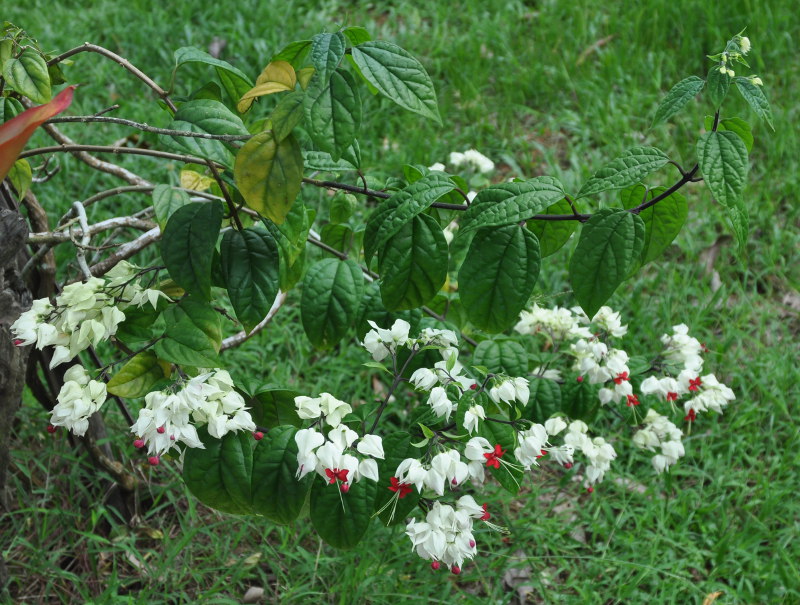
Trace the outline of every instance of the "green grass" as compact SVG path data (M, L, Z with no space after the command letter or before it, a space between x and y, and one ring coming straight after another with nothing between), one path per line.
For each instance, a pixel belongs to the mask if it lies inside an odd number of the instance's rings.
M18 416L12 473L18 501L13 512L2 520L1 550L12 576L10 593L23 602L238 603L249 585L263 586L269 602L386 603L399 601L500 603L519 602L519 594L502 579L515 568L530 587L529 603L700 603L707 593L724 591L717 603L800 603L797 486L800 442L793 407L798 400L798 310L786 301L797 289L798 212L797 73L793 35L800 27L800 18L791 3L654 1L637 8L626 2L470 2L455 9L451 3L250 2L168 3L95 1L4 5L3 17L27 28L47 48L59 52L88 40L118 51L160 82L169 82L172 50L182 45L206 46L215 35L228 41L222 57L255 76L279 46L343 23L364 25L377 37L400 44L422 60L436 83L445 127L402 113L381 99L369 99L361 142L367 174L398 177L402 164L442 162L450 151L475 147L501 164L497 179L553 173L573 190L605 160L628 146L645 142L691 163L694 141L708 107L693 105L670 125L647 130L658 100L678 79L707 71L705 56L746 25L754 45L751 66L763 79L777 116L774 135L737 100L725 112L754 120L756 140L746 198L753 218L748 265L739 264L722 215L700 183L689 188L690 219L664 260L649 265L611 300L631 325L629 343L651 344L674 323L686 322L713 349L706 368L735 389L737 398L722 417L704 416L687 442L687 455L667 477L654 478L646 458L622 447L614 470L591 498L559 471L546 468L498 517L512 531L506 542L496 533L479 536L486 551L457 578L432 572L412 554L403 532L372 528L362 547L343 554L321 545L307 521L287 529L215 513L189 496L169 463L150 475L132 528L120 522L103 500L109 483L91 472L62 435L53 440L41 435L45 414L29 404ZM284 308L266 332L229 357L235 373L260 371L264 379L312 393L327 389L344 399L361 400L373 397L363 353L346 345L333 355L316 354L303 338L296 309ZM120 102L119 115L164 126L168 117L154 118L152 94L115 65L94 55L77 55L69 78L87 83L76 96L76 111L91 113ZM108 176L87 173L72 159L62 158L64 173L36 189L44 205L56 218L75 200L118 184ZM566 249L545 262L539 288L545 293L565 291ZM175 179L179 166L127 158L121 161L159 183ZM121 128L63 126L64 131L86 142L110 142L128 133ZM95 206L96 213L125 213L146 207L149 198L130 196ZM206 72L192 66L179 71L176 94L186 94L202 83ZM612 482L621 476L645 487L644 494ZM110 408L106 420L122 432L122 419ZM129 443L114 443L122 458L134 456ZM709 251L720 252L709 272L703 267ZM317 204L322 194L305 191L306 201ZM722 286L712 287L715 270Z

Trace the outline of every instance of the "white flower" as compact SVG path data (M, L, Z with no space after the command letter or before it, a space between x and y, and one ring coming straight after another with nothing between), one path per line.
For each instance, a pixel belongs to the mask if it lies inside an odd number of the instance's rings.
M423 390L429 390L438 383L438 375L433 371L426 368L420 368L412 373L409 379L412 384L418 389Z
M751 43L748 37L740 36L739 39L739 46L743 54L745 55L750 51L751 47Z
M427 168L430 170L433 171L445 171L445 165L441 163L437 162Z
M302 419L315 419L321 417L320 398L312 398L305 396L298 396L294 398L297 414Z
M381 361L389 355L395 353L397 348L406 344L409 340L408 336L410 327L409 323L401 319L397 319L389 330L379 328L372 320L367 323L374 329L367 333L362 344L372 355L375 361Z
M701 412L711 410L721 414L723 409L731 401L735 400L735 394L729 387L719 382L713 374L709 374L700 378L699 394L684 403L685 411L693 410L696 412Z
M515 384L512 380L494 378L494 386L489 389L489 398L496 403L510 403L516 399L517 392L517 388Z
M352 407L347 403L337 399L328 393L321 393L319 400L321 413L325 415L325 421L334 428L338 426L346 415L352 412Z
M488 440L482 437L477 436L470 439L465 446L464 454L466 458L473 462L479 462L484 463L486 459L484 456L485 453L490 453L494 451L494 447L490 444Z
M464 419L464 424L463 428L471 434L479 427L479 420L485 420L485 413L484 409L481 405L477 404L472 406L465 412Z
M448 399L445 389L437 386L432 389L429 396L428 403L432 408L435 414L440 418L444 417L448 421L455 405Z
M83 436L88 428L88 418L101 408L107 397L106 387L105 383L91 380L89 375L82 366L77 365L70 368L65 374L65 382L59 392L56 405L52 410L50 423L54 426L64 426L79 436Z
M747 79L749 79L750 83L756 86L763 86L763 81L760 77L756 76L751 76Z
M478 172L485 173L493 171L495 167L494 162L481 153L474 149L470 149L461 154L461 163L467 164L475 168ZM452 153L451 155L451 161L452 159Z
M415 485L418 492L422 492L424 488L427 472L423 465L418 459L409 458L402 461L395 472L395 475L400 483L409 483Z
M358 442L357 449L360 453L380 459L384 459L384 452L381 437L373 434L367 434Z
M560 416L556 416L547 420L544 424L544 427L548 436L554 436L564 430L567 426L566 422Z
M464 507L457 510L448 505L444 505L436 500L426 516L426 522L422 523L412 520L407 524L406 533L412 543L412 548L422 558L442 562L457 573L465 559L474 557L476 550L476 544L472 532L472 518Z
M617 337L623 337L628 331L627 325L622 325L619 312L614 312L609 306L602 306L590 321L612 336Z
M421 331L417 341L431 346L446 347L456 347L458 344L458 336L451 330L438 329L430 328L425 328Z

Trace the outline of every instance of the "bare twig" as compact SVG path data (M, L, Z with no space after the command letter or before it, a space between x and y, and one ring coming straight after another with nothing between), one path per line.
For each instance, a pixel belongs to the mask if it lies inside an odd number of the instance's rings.
M161 235L160 228L155 227L135 239L120 246L112 255L90 267L92 275L97 276L102 276L122 260L126 260L142 250L160 239Z
M155 224L149 220L125 216L127 217L116 217L102 221L92 225L87 225L85 231L82 224L81 229L76 231L76 234L82 236L93 236L101 232L122 227L127 227L147 231L154 228ZM48 244L55 244L70 241L70 234L62 231L31 233L28 238L28 243L35 244L47 243Z
M176 130L156 127L126 119L94 115L92 116L75 116L57 117L49 119L45 124L64 123L90 123L95 122L117 124L131 127L142 131L169 136L177 136L198 138L215 140L227 142L244 141L250 139L254 135L219 135L207 133Z
M261 331L268 325L285 301L287 296L286 292L279 292L269 311L262 321L253 328L249 333L245 329L236 334L226 338L222 341L220 349L223 351L232 348L241 344Z
M98 145L64 144L65 145L37 148L22 153L19 157L20 159L50 153L71 152L85 152L140 155L179 161L187 163L207 164L208 160L198 157L156 150L140 148L129 148ZM150 184L145 181L133 184ZM141 181L140 177L136 177Z
M142 81L156 93L165 103L174 114L178 110L169 97L167 92L158 85L148 76L136 67L126 59L107 49L87 42L80 46L76 47L57 56L47 62L48 67L54 65L76 54L83 52L94 52L112 60L121 66Z
M88 279L92 276L90 269L86 261L85 254L85 247L89 245L91 237L89 226L84 206L79 201L75 201L72 207L79 220L81 228L81 237L80 246L76 246L76 258L79 266L85 278Z

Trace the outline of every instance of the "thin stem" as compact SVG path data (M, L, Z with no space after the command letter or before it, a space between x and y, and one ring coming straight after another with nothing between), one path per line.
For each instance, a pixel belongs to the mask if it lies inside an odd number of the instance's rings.
M56 64L76 54L83 52L94 52L112 60L120 65L151 88L165 103L174 114L178 110L170 99L167 92L164 90L149 77L126 59L109 50L97 45L87 43L67 51L55 57L47 62L48 67Z
M322 188L336 189L365 195L382 199L387 199L391 197L391 195L381 191L371 190L366 187L366 183L364 180L364 187L361 187L333 181L323 181L306 177L304 177L302 182Z
M139 155L175 160L187 163L207 164L209 160L192 156L167 152L157 150L138 148L130 148L95 145L88 145L76 144L72 145L62 145L32 149L19 155L19 159L51 153L68 152L86 152Z
M391 397L396 389L402 381L402 376L411 361L419 351L415 346L411 350L411 352L399 372L396 373L392 384L386 396L378 409L376 417L368 433L373 434L384 411Z
M220 174L213 162L209 161L205 162L210 169L214 178L221 190L232 217L239 231L243 231L243 226L238 215L237 208L230 195L226 185L222 179Z
M244 141L250 139L254 135L219 135L207 133L176 130L150 126L145 123L141 123L126 119L95 115L91 116L77 116L55 117L50 119L45 122L49 124L60 123L89 123L93 122L117 124L131 127L142 131L169 136L177 136L216 140L225 142Z

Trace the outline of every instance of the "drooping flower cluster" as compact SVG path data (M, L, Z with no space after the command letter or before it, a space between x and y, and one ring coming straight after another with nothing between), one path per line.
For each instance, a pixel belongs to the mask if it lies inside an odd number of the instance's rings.
M369 351L375 361L381 361L405 347L412 350L423 346L440 347L450 347L457 344L458 340L454 332L450 330L442 330L430 328L424 329L417 338L409 338L410 324L403 320L397 319L389 330L380 328L372 321L367 322L373 329L366 334L361 344Z
M682 432L667 418L651 408L644 419L644 427L635 433L633 441L636 446L654 452L658 447L661 452L652 458L652 464L656 471L660 473L670 466L676 463L679 458L683 457L685 453L682 441Z
M23 313L11 327L17 346L34 344L38 350L51 345L55 347L50 365L51 369L76 357L80 352L105 340L116 333L118 325L125 320L124 308L132 305L140 307L147 303L156 306L159 298L168 298L159 290L144 289L135 282L139 269L125 261L112 268L105 279L93 277L84 282L78 282L67 285L55 299L55 306L48 299L39 299L33 302L31 309Z
M330 485L338 485L340 490L346 493L351 485L359 481L363 477L377 482L379 478L376 459L384 459L384 454L381 437L373 434L367 434L362 437L342 423L330 430L327 435L312 428L299 430L294 436L298 447L297 461L298 463L297 478L301 479L309 473L314 471ZM355 451L366 457L360 459L354 455Z
M352 412L352 407L347 403L337 399L328 393L322 393L318 398L312 398L304 396L299 396L295 398L295 405L298 416L302 419L315 419L323 417L328 425L335 428L339 426L344 416Z
M413 519L406 525L406 532L412 543L412 548L421 558L433 561L432 568L438 570L440 562L448 566L453 573L459 574L465 559L472 559L478 551L473 534L473 519L488 521L489 515L485 506L478 506L473 497L466 495L458 499L455 507L436 501L428 512L424 523Z
M131 430L137 437L135 444L139 447L147 447L151 457L151 463L157 463L160 456L181 443L191 448L204 448L195 427L205 424L211 437L220 438L230 432L241 431L256 431L256 425L246 408L244 399L235 389L229 373L225 370L213 369L190 379L184 383L180 389L172 391L155 391L145 395L145 404Z
M100 410L107 397L106 384L92 379L88 372L80 365L74 365L67 370L64 375L64 383L57 397L57 403L51 413L50 424L55 427L64 426L78 436L83 436L88 428L88 420L91 415Z
M494 162L483 154L474 149L469 149L463 152L450 152L448 160L448 164L455 168L459 168L463 166L468 169L474 170L480 173L487 173L492 172L495 168Z

